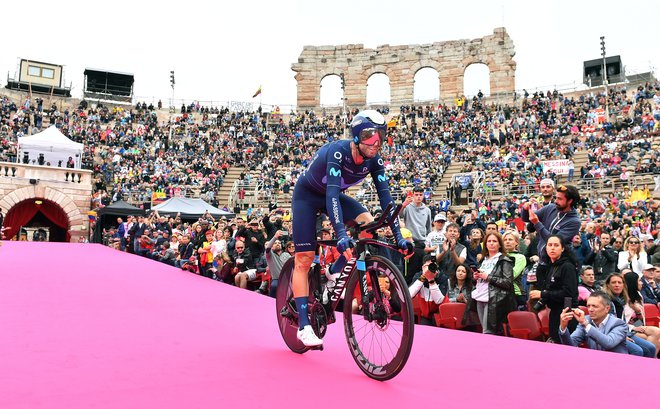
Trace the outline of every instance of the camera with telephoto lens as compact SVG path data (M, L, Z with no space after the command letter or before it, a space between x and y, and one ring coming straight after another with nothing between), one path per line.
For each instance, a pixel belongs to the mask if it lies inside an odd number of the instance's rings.
M534 305L533 307L534 311L538 313L539 312L545 308L546 306L545 300L541 299L539 299Z
M430 272L435 273L437 272L438 268L438 266L435 262L431 262L427 267Z

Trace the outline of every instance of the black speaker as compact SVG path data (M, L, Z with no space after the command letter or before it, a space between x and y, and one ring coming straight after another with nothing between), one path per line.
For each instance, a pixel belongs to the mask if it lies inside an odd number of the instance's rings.
M35 185L39 182L38 181L37 179L31 179L29 180L30 184Z
M594 87L603 85L603 59L601 58L583 62L583 84ZM611 57L606 57L605 62L608 83L615 83L625 81L625 74L620 56L613 56Z

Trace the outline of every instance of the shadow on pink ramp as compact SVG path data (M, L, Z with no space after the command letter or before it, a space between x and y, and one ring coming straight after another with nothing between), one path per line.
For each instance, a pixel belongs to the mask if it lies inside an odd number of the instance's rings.
M483 408L490 407L522 408L587 407L623 407L629 400L627 391L638 390L641 379L655 379L660 366L653 360L554 345L426 327L416 327L414 347L407 365L398 377L383 383L366 378L354 363L346 345L341 321L329 327L324 352L312 351L300 356L289 351L281 339L277 326L273 299L186 273L171 267L97 245L46 243L4 242L0 250L0 408L285 408L310 405L316 408L354 407L358 408L409 407ZM616 385L612 393L607 392L613 378Z

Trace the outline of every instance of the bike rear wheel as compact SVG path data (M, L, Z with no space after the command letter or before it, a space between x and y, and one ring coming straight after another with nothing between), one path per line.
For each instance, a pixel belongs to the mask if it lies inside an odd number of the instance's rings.
M414 333L414 319L412 303L406 283L403 277L396 267L387 259L377 256L369 256L366 261L367 274L371 271L375 271L380 281L389 279L389 290L392 298L384 303L377 303L373 300L368 303L372 317L371 321L365 318L363 314L360 300L355 298L356 293L359 299L360 289L360 281L357 272L352 274L347 285L344 306L344 329L349 348L355 361L363 372L371 378L381 381L391 379L401 371L406 363L411 351ZM369 284L369 290L376 290L373 285Z
M301 354L311 349L297 339L298 323L298 318L293 299L292 283L292 279L294 268L294 256L286 261L282 267L279 278L279 283L276 292L276 312L279 329L283 339L288 347L294 352ZM309 301L310 311L316 304L313 293L310 291ZM311 271L309 281L313 280ZM316 334L321 337L323 334ZM316 288L311 285L310 288ZM316 325L312 326L316 329Z

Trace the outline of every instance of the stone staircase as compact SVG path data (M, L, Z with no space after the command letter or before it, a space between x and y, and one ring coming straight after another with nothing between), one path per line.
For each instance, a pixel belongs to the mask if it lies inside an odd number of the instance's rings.
M242 167L230 167L225 178L222 186L216 194L216 198L218 202L219 207L228 206L231 192L235 183L239 178L241 173L246 169Z

